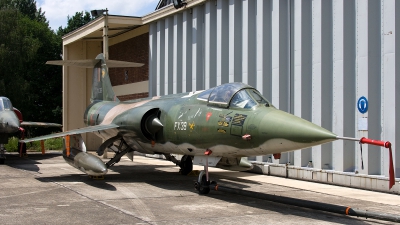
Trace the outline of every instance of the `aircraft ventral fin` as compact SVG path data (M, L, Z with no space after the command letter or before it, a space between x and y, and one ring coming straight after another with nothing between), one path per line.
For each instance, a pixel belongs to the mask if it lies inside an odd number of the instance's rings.
M95 132L97 131L110 129L114 128L118 128L119 126L115 124L109 124L105 125L99 125L93 126L77 129L72 130L64 132L56 133L48 135L41 136L23 140L19 140L26 143L29 142L40 140L51 139L49 138L63 137L67 135L82 134L82 133Z
M46 64L50 65L71 66L85 68L92 68L102 59L88 59L84 60L63 60L51 61L47 61ZM124 61L110 60L105 60L106 64L108 68L127 67L140 67L144 65L143 63L128 62Z

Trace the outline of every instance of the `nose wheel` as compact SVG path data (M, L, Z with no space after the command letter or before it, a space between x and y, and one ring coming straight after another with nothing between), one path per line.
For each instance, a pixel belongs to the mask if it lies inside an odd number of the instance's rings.
M202 195L208 194L210 191L210 185L214 185L218 184L214 181L212 181L210 182L208 171L208 157L206 157L206 162L204 166L204 170L201 171L198 177L198 179L195 183L194 185L196 190ZM206 156L209 156L212 152L211 150L207 149L205 153Z
M202 195L208 194L210 191L210 184L215 182L209 182L211 181L207 180L207 175L206 175L204 170L202 170L199 175L198 180L199 181L196 181L194 185L196 190Z

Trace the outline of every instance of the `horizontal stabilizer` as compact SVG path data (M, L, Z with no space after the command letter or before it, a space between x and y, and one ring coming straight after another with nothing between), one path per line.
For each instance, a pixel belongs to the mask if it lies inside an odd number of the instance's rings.
M119 126L115 124L110 124L106 125L101 125L93 126L77 129L64 132L56 133L48 135L41 136L33 138L23 140L19 140L22 142L26 142L25 143L39 140L43 140L53 138L62 137L68 135L80 134L85 133L94 132L98 131L111 129L114 128L118 128Z
M50 65L71 66L85 68L92 68L102 59L87 59L85 60L65 60L47 61L46 64ZM125 67L140 67L144 65L143 63L128 62L124 61L110 60L105 60L106 64L108 68Z
M55 123L39 122L31 122L25 121L21 123L21 125L22 127L27 126L44 127L62 127L62 125L60 124Z

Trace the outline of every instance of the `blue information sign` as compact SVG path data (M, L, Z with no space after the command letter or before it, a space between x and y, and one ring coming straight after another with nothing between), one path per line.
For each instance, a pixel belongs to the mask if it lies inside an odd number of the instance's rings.
M368 101L366 97L363 96L359 98L357 103L357 107L360 113L364 114L365 113L368 111Z

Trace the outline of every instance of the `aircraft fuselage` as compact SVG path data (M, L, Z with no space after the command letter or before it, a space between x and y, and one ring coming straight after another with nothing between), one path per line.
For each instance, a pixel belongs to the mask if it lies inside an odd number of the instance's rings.
M90 105L85 114L85 122L88 126L113 123L118 124L118 128L96 132L98 136L106 140L119 135L135 150L145 153L171 153L187 155L204 155L204 151L210 148L213 152L213 156L230 157L240 157L270 154L304 148L328 142L335 139L336 135L320 127L300 118L279 110L272 106L258 105L248 108L212 107L207 102L198 98L199 93L186 93L125 102L100 102ZM164 127L158 131L152 132L152 126L148 118L158 118Z

